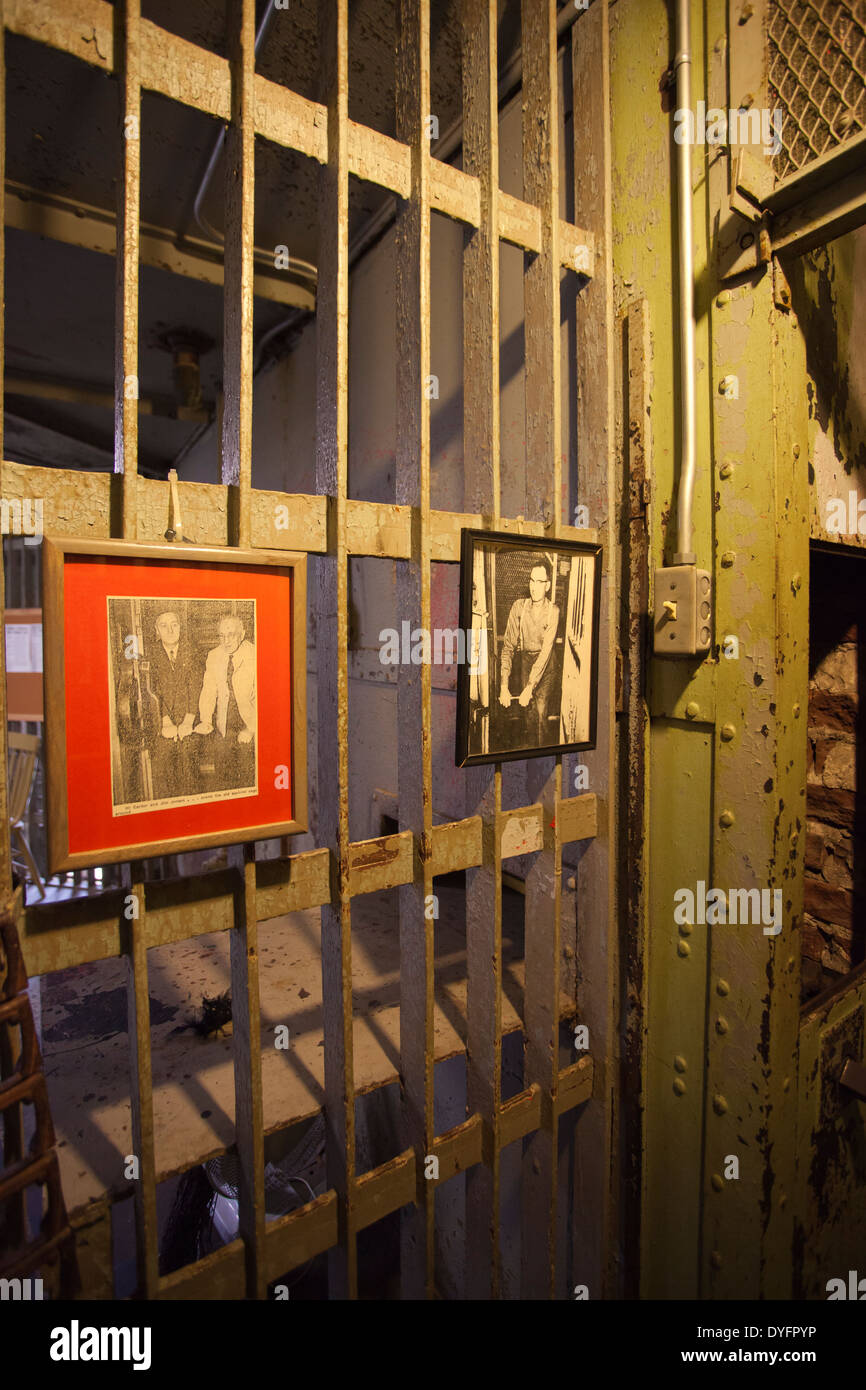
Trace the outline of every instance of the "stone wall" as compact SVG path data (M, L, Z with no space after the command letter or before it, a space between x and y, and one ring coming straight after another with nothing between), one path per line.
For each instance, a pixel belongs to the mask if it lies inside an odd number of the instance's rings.
M866 845L862 844L863 827L857 797L857 773L861 670L860 643L866 630L857 619L853 569L859 562L841 557L820 560L813 566L812 629L808 718L807 807L803 936L802 994L805 999L837 983L863 958L864 932L861 885Z

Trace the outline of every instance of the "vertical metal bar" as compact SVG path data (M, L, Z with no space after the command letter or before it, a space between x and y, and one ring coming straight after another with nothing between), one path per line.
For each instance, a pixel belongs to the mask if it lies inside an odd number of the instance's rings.
M652 358L648 305L644 298L629 306L627 322L628 342L628 514L622 583L627 584L626 714L620 792L623 822L620 856L619 891L628 943L624 1013L622 1123L622 1148L618 1170L623 1173L622 1226L626 1248L640 1250L640 1204L643 1154L642 1081L644 1074L644 1031L642 1024L646 954L646 840L644 818L647 766L648 716L646 702L646 616L649 598L649 543L645 489L651 470L650 437L650 366ZM623 1291L626 1297L639 1297L639 1260L634 1259L624 1274L628 1282ZM598 1241L607 1234L605 1225L600 1222ZM593 1136L604 1152L602 1136ZM585 1271L575 1270L576 1279Z
M11 854L6 771L8 767L5 656L5 640L0 646L0 755L2 762L3 775L0 779L0 876L0 911L11 893ZM6 156L5 144L6 124L6 75L5 42L0 44L0 300L5 305L5 178ZM0 314L0 467L2 469L4 430L5 314ZM4 544L0 537L0 618L5 635L5 583ZM0 0L0 26L4 24L5 0ZM5 27L0 27L0 32L5 36Z
M121 98L121 177L118 182L118 231L115 314L115 473L122 474L121 531L125 540L137 538L138 420L138 335L141 132L140 39L140 0L125 0L116 10L116 49L120 70ZM126 890L124 917L128 925L127 986L132 1152L139 1168L134 1187L139 1287L146 1298L155 1298L158 1288L158 1234L156 1200L156 1172L153 1109L145 895L140 864L123 866L123 883Z
M396 453L396 502L415 509L411 559L397 564L398 617L430 631L430 407L426 387L430 371L430 157L426 123L430 110L430 0L400 0L397 28L396 89L396 137L411 146L411 192L397 223L397 393L399 426ZM424 1177L425 1155L431 1152L434 1138L434 921L425 913L425 899L432 891L431 667L428 661L419 667L401 666L398 681L398 793L400 829L414 833L414 882L399 889L401 973L401 1063L407 1142L416 1151L417 1203L404 1217L402 1232L402 1297L434 1296L434 1190Z
M317 298L317 491L329 498L328 554L316 560L319 598L317 627L318 781L318 840L330 853L330 902L321 909L327 1181L339 1198L339 1245L330 1256L331 1295L357 1298L357 1250L354 1208L355 1142L352 1003L351 906L349 880L348 771L348 568L347 533L348 357L348 0L322 0L319 10L319 53L322 99L328 110L328 163L321 169L319 200L319 272Z
M136 1246L139 1289L147 1299L156 1298L158 1290L158 1225L156 1199L155 1137L153 1110L149 994L146 933L146 911L142 864L123 865L123 882L125 890L124 915L128 936L126 957L132 1152L138 1162L138 1176L134 1180L134 1199L137 1241Z
M558 148L559 137L555 0L522 0L523 91L523 157L525 198L541 211L541 250L526 266L524 282L526 361L526 515L543 520L547 535L559 533L562 496L561 431ZM556 1251L557 1129L554 1106L559 1066L559 1014L561 850L558 813L562 762L557 758L552 770L548 759L529 764L527 779L531 797L543 805L544 840L526 879L525 1084L541 1087L541 1128L526 1141L523 1166L521 1246L523 1298L544 1298L553 1295Z
M263 1120L261 1034L258 965L255 868L255 844L248 843L229 850L228 862L237 872L240 880L235 899L235 920L230 942L233 1059L235 1088L235 1120L241 1179L239 1187L239 1233L245 1243L248 1296L261 1300L266 1294Z
M7 700L4 641L0 643L0 754L3 772L0 782L0 912L6 913L12 889L11 843L8 804ZM5 249L6 85L4 0L0 0L0 105L0 300L5 306ZM22 1191L17 1198L6 1203L5 1220L0 1212L0 1242L12 1247L22 1244L26 1233L26 1194ZM8 1107L3 1116L3 1148L5 1164L9 1166L23 1156L22 1105ZM0 312L0 467L2 469L4 428L5 314ZM0 1027L0 1078L14 1068L11 1028ZM0 630L5 636L5 612L6 604L5 563L6 553L12 559L12 548L0 538Z
M499 301L500 289L497 28L496 10L485 0L466 0L463 12L463 47L464 171L479 179L481 218L465 249L463 269L464 360L464 508L471 514L480 512L496 530L500 514ZM483 1162L468 1169L466 1183L466 1297L470 1299L498 1298L501 1279L499 1243L500 1169L499 1114L501 1099L502 957L501 855L496 829L501 803L501 765L466 769L466 815L480 814L483 822L483 858L481 867L467 871L466 917L467 941L468 1112L481 1114L484 1123Z
M224 401L222 419L222 480L229 488L229 541L247 549L250 543L252 417L252 364L255 135L254 118L255 37L255 0L232 0L230 15L230 58L232 78L231 121L227 132L225 197L226 201L224 323Z
M572 42L573 111L583 113L574 140L575 221L593 234L596 248L595 274L578 295L576 309L578 394L577 426L578 498L603 544L602 595L599 622L599 669L596 749L581 756L599 807L597 835L582 854L578 870L578 1002L580 1021L589 1028L590 1050L597 1056L611 1055L616 1026L614 1017L618 963L615 924L615 681L617 610L615 556L615 500L619 494L614 437L614 323L611 218L611 116L608 0L597 0L574 26ZM573 1279L587 1286L591 1297L604 1296L611 1213L609 1200L592 1200L589 1195L609 1192L612 1154L610 1103L606 1096L591 1101L582 1111L575 1133L575 1184L580 1205L580 1218L573 1223ZM639 1030L634 1046L640 1049L640 1027L632 1012L628 1023Z
M224 404L222 424L222 480L229 488L229 541L243 549L250 546L252 410L253 261L255 172L254 88L255 68L255 0L232 0L229 13L229 56L232 79L231 119L226 140L226 216L224 320ZM240 879L236 892L234 925L230 942L237 1148L240 1166L239 1230L245 1246L248 1297L262 1299L266 1292L262 1067L255 889L255 845L250 843L232 849L228 859Z
M140 28L140 0L124 0L115 11L116 30L115 51L118 56L121 97L121 176L118 181L115 329L115 447L114 472L122 475L122 532L124 539L135 540L137 533L138 417L139 381L138 376L139 240L141 145Z

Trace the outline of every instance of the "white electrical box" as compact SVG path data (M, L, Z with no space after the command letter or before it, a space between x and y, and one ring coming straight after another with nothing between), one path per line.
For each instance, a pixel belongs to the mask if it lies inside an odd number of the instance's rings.
M687 563L655 570L654 593L654 653L659 656L694 656L709 652L712 632L712 610L711 579L709 573Z

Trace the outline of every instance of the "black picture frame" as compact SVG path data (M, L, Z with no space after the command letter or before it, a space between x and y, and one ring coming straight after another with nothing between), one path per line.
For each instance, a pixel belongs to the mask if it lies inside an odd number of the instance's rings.
M459 609L466 658L458 665L455 761L458 768L583 751L596 747L599 663L598 642L603 547L599 544L463 528L461 536ZM550 653L525 706L514 692L523 677L515 674L515 657L520 657L520 672L534 653L522 645L525 623L533 611L519 605L531 601L530 576L542 566L549 571L549 589L541 595L557 608L556 631ZM499 700L505 643L511 667L508 683L509 704ZM484 585L479 608L473 614L473 586L477 578ZM543 725L550 731L558 718L558 741L546 743ZM543 582L536 572L532 583L537 586ZM546 688L540 700L536 694L543 684ZM517 647L513 641L515 626L519 635ZM480 556L481 572L475 571Z

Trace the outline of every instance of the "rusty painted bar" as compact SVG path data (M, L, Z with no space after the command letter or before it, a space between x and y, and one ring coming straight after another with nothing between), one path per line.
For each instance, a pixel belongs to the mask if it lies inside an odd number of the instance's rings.
M523 534L560 534L558 267L588 253L592 240L557 217L555 6L525 0L527 204L498 194L495 16L477 0L466 5L467 170L431 166L425 127L429 106L429 0L403 0L398 64L398 129L403 145L348 123L348 0L321 8L326 105L318 107L255 76L252 52L253 0L235 0L229 63L138 19L138 0L125 0L115 37L112 8L98 0L71 0L61 17L43 0L7 0L7 25L122 75L125 118L139 113L143 84L232 122L228 145L223 486L200 498L216 529L228 487L228 540L246 546L256 533L251 478L251 374L254 135L257 124L322 161L317 484L325 497L301 499L315 526L312 548L331 552L320 563L319 730L320 850L305 858L300 878L259 875L249 846L236 854L242 889L177 903L155 886L133 885L141 914L128 928L135 1141L154 1167L146 949L202 930L210 907L231 935L238 1131L242 1165L241 1225L250 1292L260 1295L275 1260L339 1244L334 1290L356 1293L355 1230L414 1194L419 1209L408 1225L421 1238L404 1261L405 1291L433 1292L433 1190L418 1160L435 1151L449 1172L467 1169L496 1221L498 1200L478 1161L495 1171L504 1137L542 1127L532 1142L540 1173L524 1213L543 1218L537 1256L528 1219L524 1225L525 1287L538 1297L553 1249L556 1115L587 1096L587 1066L558 1070L559 856L563 840L588 830L591 797L562 802L559 765L527 812L538 858L528 883L527 1006L527 1092L504 1115L499 1098L501 1035L501 863L503 840L521 813L502 817L500 771L468 769L469 819L448 827L431 827L430 668L400 678L401 834L351 846L348 839L347 668L347 554L394 554L401 564L401 612L429 627L431 557L456 560L460 525L500 523L498 437L498 256L503 227L536 257L527 271L527 437L529 456L544 461L527 495L528 522L501 523ZM329 1194L266 1239L264 1230L256 917L323 901L323 958ZM348 173L352 168L409 196L400 227L398 310L401 315L400 420L406 422L398 447L398 507L347 502ZM350 910L352 892L401 883L401 934L404 945L403 1062L412 1149L361 1180L355 1180ZM431 206L476 228L465 262L467 514L430 512L429 406L422 386L430 368L429 232ZM433 1123L433 925L423 910L434 872L459 865L470 873L470 1091L476 1100L467 1123L437 1140ZM162 488L136 479L137 407L125 388L137 365L139 139L125 141L118 266L119 314L118 471L124 474L123 534L159 525ZM189 1276L160 1281L155 1271L155 1192L142 1183L145 1290L238 1289L236 1250ZM100 504L75 520L79 535L110 524L107 491L103 518L101 482L74 477ZM100 919L87 927L89 948L110 955L128 927ZM483 1232L495 1267L496 1234ZM262 514L280 494L261 494ZM327 885L322 881L321 854L328 856Z
M118 46L121 101L120 122L121 166L118 182L115 324L115 443L114 472L122 475L122 511L124 540L135 540L137 536L138 410L139 387L138 368L139 233L141 160L140 15L140 0L124 0L117 8Z
M158 1285L158 1226L156 1200L156 1173L148 973L146 937L146 900L139 866L123 865L123 878L125 890L124 922L127 932L127 991L131 1127L131 1155L137 1160L138 1172L132 1181L136 1224L136 1248L139 1290L147 1298L155 1297Z
M121 903L117 890L60 903L28 905L20 920L19 931L29 974L35 975L122 955L125 949L120 924ZM188 878L147 881L147 949L214 931L229 930L233 924L232 874L227 870L217 870ZM259 861L256 865L256 913L258 922L328 903L330 893L327 849L316 849L282 859ZM432 873L436 875L477 867L482 863L482 824L479 816L434 827ZM406 853L403 835L384 837L400 846L398 857L384 869L369 860L371 841L352 842L348 847L347 869L352 875L354 892L366 892L410 882L412 875L412 855ZM542 807L536 805L502 812L497 819L501 858L543 848ZM561 802L562 841L594 836L598 802L593 792Z
M140 0L126 0L117 10L117 50L121 98L119 139L121 151L118 191L115 311L115 474L122 474L120 529L124 540L137 539L139 230L141 155ZM156 1201L156 1170L153 1107L145 893L141 865L123 865L125 895L122 926L126 926L127 995L132 1154L139 1170L133 1180L137 1265L140 1290L146 1298L155 1297L158 1283L158 1231Z
M562 504L559 251L559 142L556 21L556 0L525 0L522 6L524 191L527 199L541 210L541 249L526 265L524 280L526 364L526 514L544 521L548 535L559 535ZM543 805L543 846L532 863L526 882L525 1086L540 1086L541 1126L525 1145L522 1172L522 1297L538 1299L553 1296L556 1252L557 1131L555 1111L558 1069L561 879L560 805L562 759L534 759L527 768L529 798Z
M247 1297L265 1298L267 1280L265 1268L264 1161L261 1037L255 882L255 845L248 843L228 849L228 860L238 879L235 898L234 924L230 939L230 959L233 1032L232 1045L235 1088L235 1121L237 1150L240 1168L239 1200L239 1235L245 1241Z
M37 975L124 954L120 924L120 900L117 890L61 903L28 905L18 928L30 975ZM229 930L233 925L231 872L220 869L189 878L147 881L147 949L214 931ZM280 859L256 863L256 912L258 922L328 903L330 893L327 849L317 849ZM432 873L436 875L473 868L482 864L482 825L478 816L433 827ZM405 853L403 837L384 837L399 842L401 852L382 882L374 883L366 875L379 875L379 867L368 862L371 841L353 842L348 847L348 867L359 893L410 882L412 875L412 856ZM542 808L537 805L499 814L500 858L543 848ZM598 801L592 792L560 803L563 842L591 837L595 832ZM360 874L358 856L364 859Z
M410 560L397 562L398 619L430 631L430 407L425 385L430 372L430 156L426 123L430 110L430 0L400 0L397 24L396 79L396 134L411 147L411 191L397 221L397 419L396 477L397 503L418 509ZM433 891L432 846L431 668L429 664L398 668L398 791L400 828L412 831L415 844L414 880L399 889L401 969L401 1067L407 1144L416 1151L416 1205L404 1217L401 1234L402 1295L404 1299L434 1296L434 1205L432 1184L424 1179L425 1155L430 1154L435 1133L433 1108L434 920L425 910L425 900Z
M320 240L317 325L317 491L329 497L331 552L317 561L319 604L317 624L318 672L318 839L330 851L330 902L322 908L322 948L327 1182L337 1193L339 1244L330 1263L331 1297L357 1297L357 1249L354 1207L355 1155L351 919L348 817L348 567L346 540L347 504L348 398L348 0L324 0L319 9L319 56L323 99L328 109L328 162L320 172Z
M560 801L557 819L560 843L565 844L595 837L597 832L598 806L598 799L595 793L586 793L578 797L565 798Z
M269 1223L267 1230L266 1243L269 1282L319 1254L335 1248L339 1242L338 1219L338 1201L335 1191L329 1190L313 1201Z
M540 1088L537 1083L533 1084L503 1104L500 1111L500 1144L504 1147L529 1133L536 1131L541 1123L542 1112Z
M245 1267L244 1243L239 1238L226 1246L160 1279L158 1296L162 1299L181 1300L239 1300L244 1297L246 1276Z
M6 123L6 71L4 42L0 47L0 285L5 284L5 256L6 150L5 145ZM7 793L7 776L0 777L0 821L0 910L4 910L11 893L11 856ZM3 769L8 768L6 698L5 641L0 656L0 755ZM0 459L3 455L5 346L5 314L0 314ZM5 567L0 563L0 615L5 620ZM5 21L6 0L0 0L0 25Z
M365 841L353 842L349 847L349 888L352 896L369 892L379 891L411 882L413 877L413 838L410 832L402 832Z
M480 224L466 245L463 264L464 508L487 516L495 530L500 518L499 311L500 290L497 23L496 9L484 0L472 0L463 8L463 45L464 169L479 180ZM465 782L466 812L482 820L482 866L466 872L467 962L467 1109L482 1118L482 1163L468 1170L466 1187L466 1298L477 1299L498 1298L501 1272L499 1230L502 997L502 918L501 853L497 828L501 807L501 766L468 767Z
M479 865L482 860L482 824L480 816L473 816L462 820L434 826L433 831L433 849L432 872L434 876L457 871Z
M282 860L261 861L256 865L257 885L257 913L259 921L311 907L321 906L328 902L330 894L329 871L329 856L326 848L302 852Z
M444 1182L462 1171L471 1170L482 1163L483 1127L480 1115L476 1113L460 1124L435 1139L433 1151L439 1160L439 1183Z
M592 1094L594 1070L592 1059L588 1056L580 1059L569 1067L559 1071L555 1111L557 1117L589 1099Z
M371 1225L407 1204L414 1202L417 1182L415 1154L413 1150L407 1150L384 1164L362 1175L357 1183L358 1229Z
M81 1297L86 1299L113 1300L115 1292L112 1229L112 1209L110 1200L107 1195L88 1204L84 1210L76 1214L70 1214L70 1224L74 1233L75 1251L81 1285Z
M221 452L221 482L227 487L229 543L248 549L251 536L252 359L253 304L255 0L232 0L228 13L231 86L231 118L226 137L223 374L223 402ZM230 848L227 862L236 875L230 943L233 1031L232 1046L235 1089L235 1120L239 1166L239 1234L245 1245L246 1296L262 1300L266 1291L264 1240L264 1169L260 1001L258 971L255 849L251 843Z
M229 63L217 54L147 20L141 20L141 86L224 121L230 116L231 87ZM117 47L114 41L112 7L104 0L65 0L62 12L52 0L7 0L6 26L13 32L51 46L109 73L114 70ZM328 159L325 107L257 74L253 86L254 133L322 163ZM370 128L349 121L349 172L403 196L409 185L410 153L407 147ZM475 227L480 221L480 191L477 180L458 168L435 159L430 166L430 205L455 221ZM503 192L500 198L498 237L533 253L540 249L540 220L537 208ZM560 249L562 264L588 274L593 255L592 234L564 222Z
M229 542L248 549L251 535L252 370L254 190L255 138L253 98L255 55L255 0L232 0L230 15L231 71L232 75L231 120L227 133L225 155L226 183L224 327L223 361L224 401L222 425L222 481L228 488L229 514Z
M625 664L625 712L621 766L623 770L619 785L620 813L625 829L618 868L618 893L628 945L623 954L622 1076L621 1116L624 1187L620 1217L625 1243L639 1249L644 1141L642 1090L645 1038L642 1014L648 953L647 872L648 847L644 821L644 789L646 784L649 722L645 698L648 659L645 615L649 608L649 531L646 498L652 471L650 414L652 345L647 301L643 298L629 305L627 320L628 346L628 525L624 547L622 584L628 589ZM625 1297L639 1298L639 1268L625 1278ZM599 1241L606 1240L604 1227L595 1222ZM574 1268L575 1278L587 1282L585 1270ZM599 298L597 283L587 297Z
M45 533L102 540L110 538L110 475L40 467L5 460L0 467L3 496L8 499L42 496ZM325 497L252 489L252 547L324 553L328 548ZM347 553L408 560L411 552L412 511L407 507L349 499L347 505ZM199 544L228 545L227 488L222 484L181 481L178 486L183 518ZM163 481L139 476L137 485L139 541L162 542L169 521L169 494ZM431 561L459 563L460 533L463 527L480 529L487 519L480 513L457 513L431 509ZM515 535L540 536L545 532L541 523L500 516L498 528ZM594 543L599 539L597 530L561 527L564 539ZM281 505L289 511L288 529L277 531L273 519Z
M577 422L578 492L575 500L587 507L591 524L604 548L599 628L599 665L596 749L580 756L589 774L589 787L598 797L596 837L581 858L576 876L579 913L576 961L580 1020L588 1026L592 1052L608 1056L614 1047L618 965L614 881L616 863L615 698L618 600L615 568L611 558L616 552L616 502L620 495L615 434L615 334L613 278L610 53L610 8L608 0L597 0L574 24L572 36L573 111L584 113L574 141L575 218L590 230L596 246L595 275L578 296L576 306L578 401ZM588 1106L574 1135L574 1179L596 1191L605 1191L612 1163L609 1091L604 1091ZM575 1282L586 1283L592 1297L605 1296L611 1215L608 1203L585 1203L579 1221L573 1222L572 1273Z

